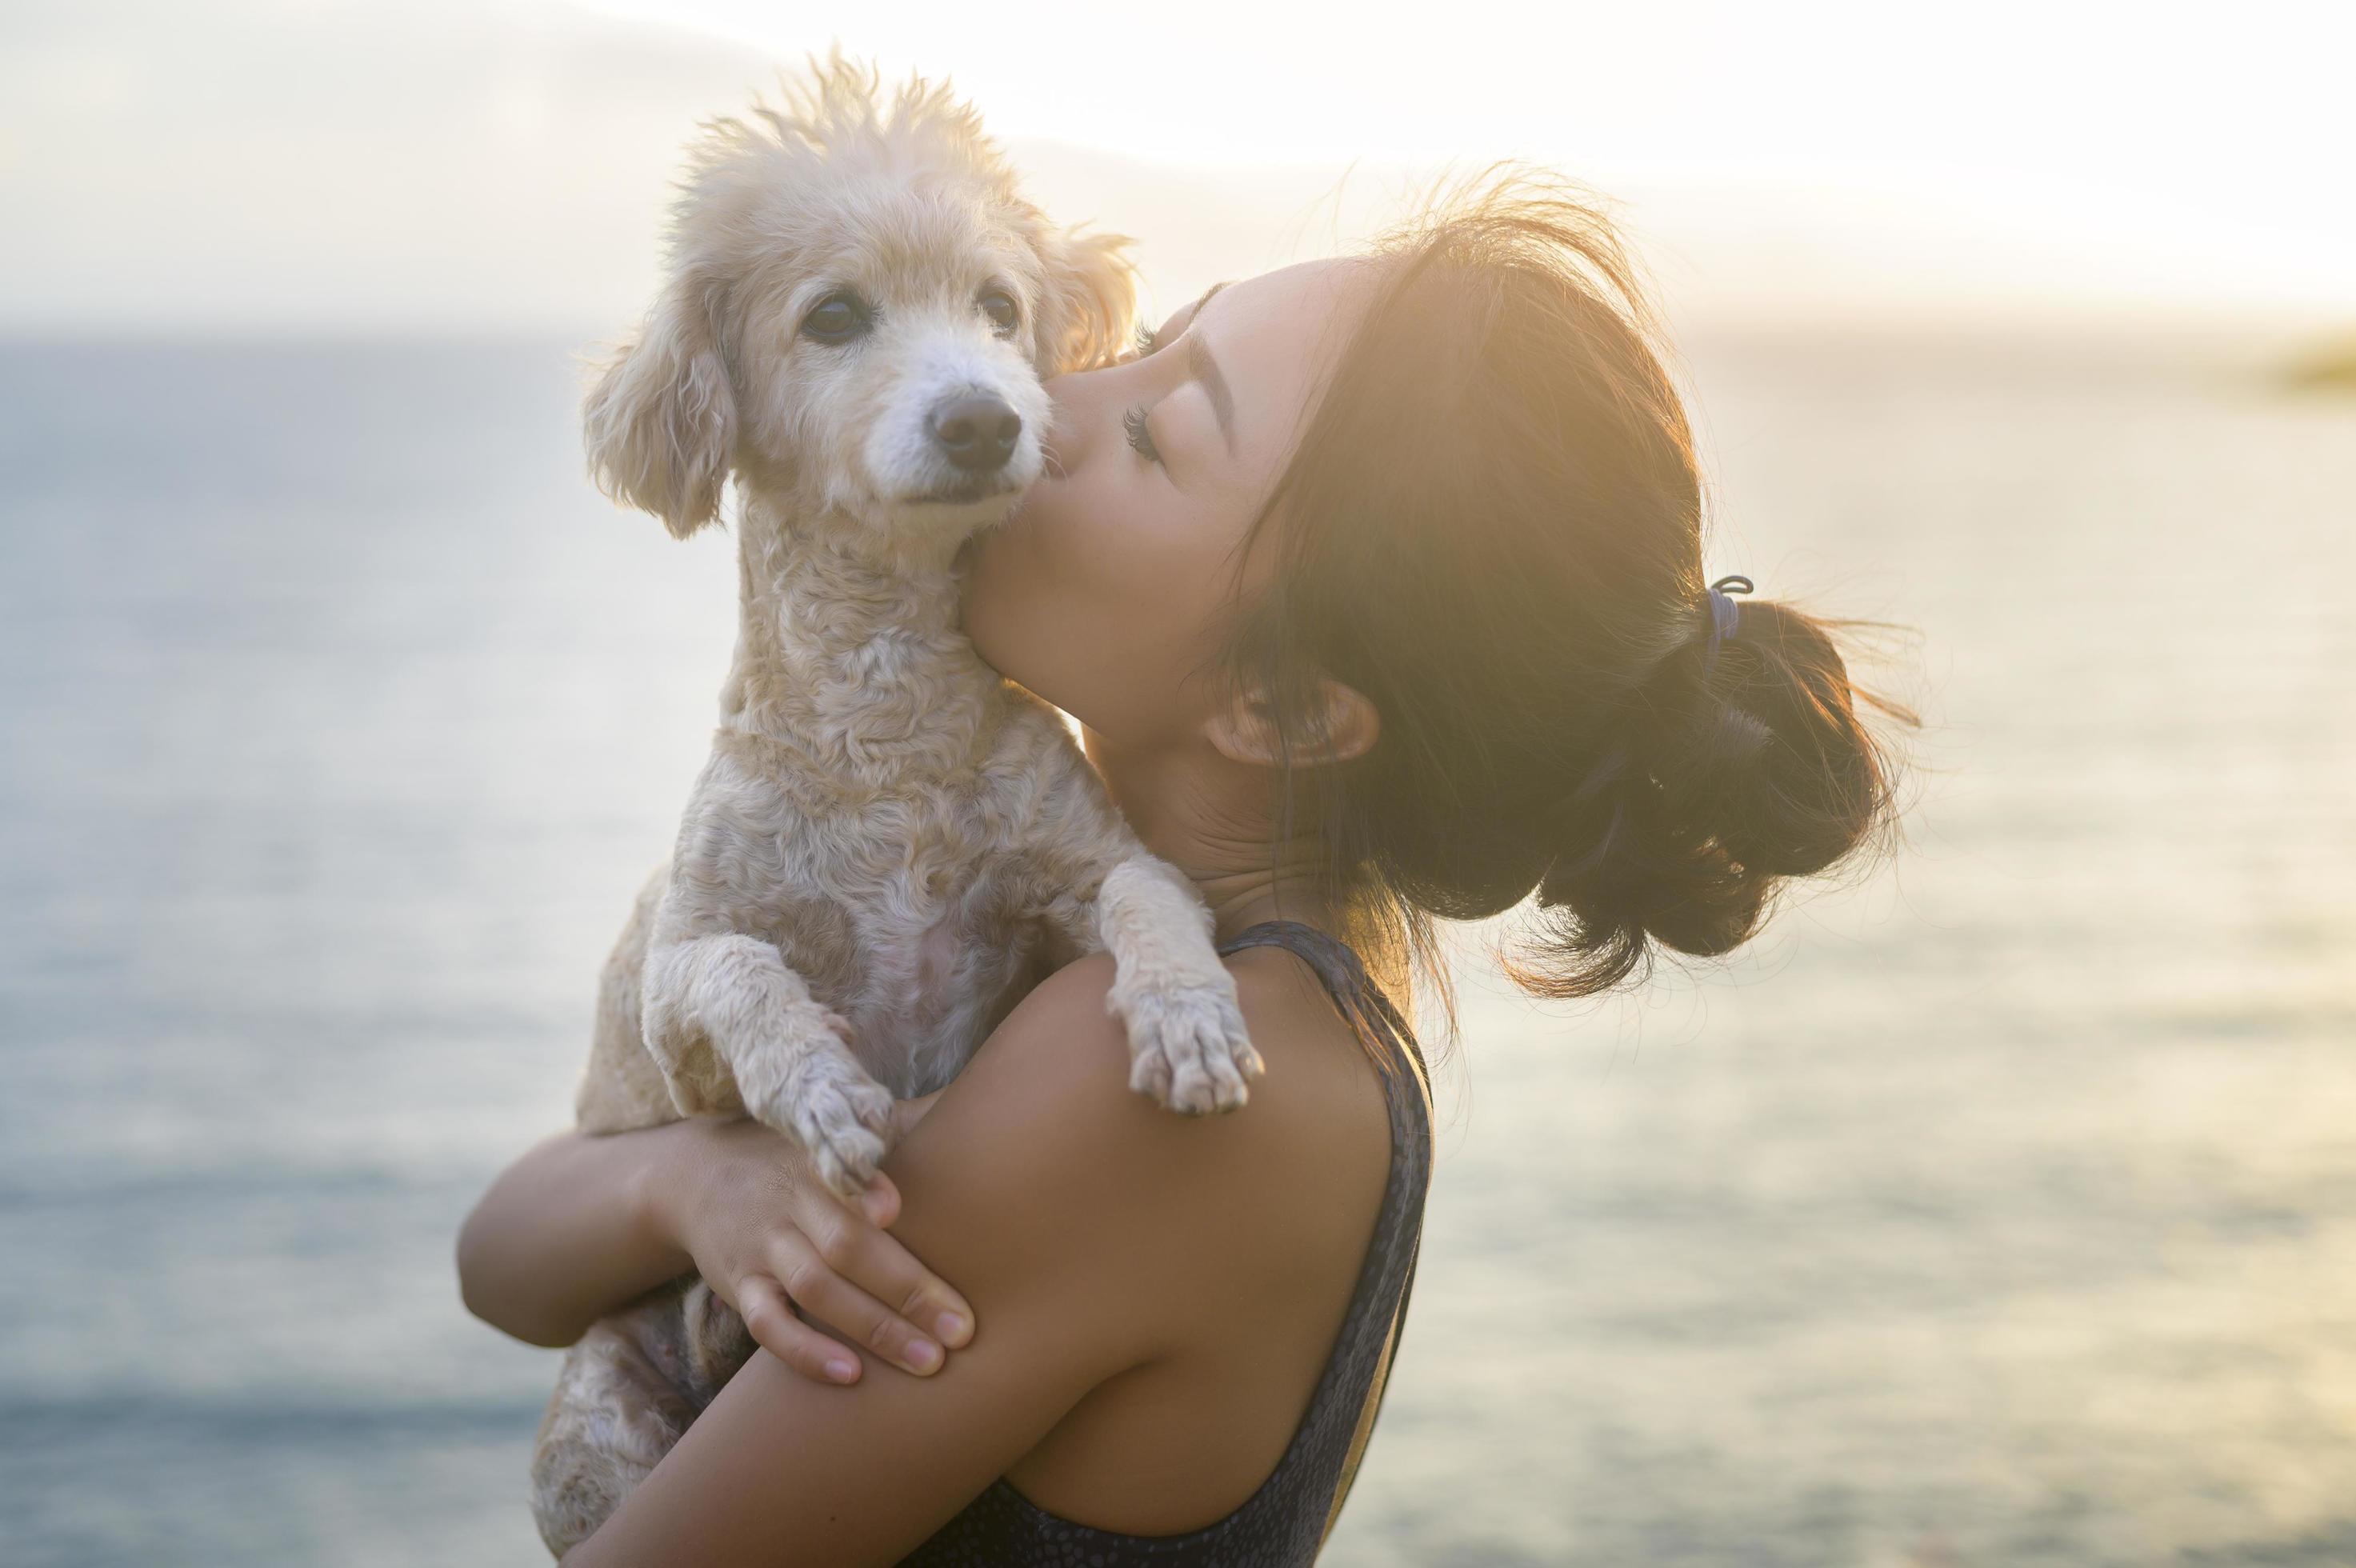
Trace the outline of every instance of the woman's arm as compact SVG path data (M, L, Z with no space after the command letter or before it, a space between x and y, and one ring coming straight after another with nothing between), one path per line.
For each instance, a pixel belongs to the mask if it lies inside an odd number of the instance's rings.
M1228 1295L1240 1219L1262 1203L1268 1160L1236 1156L1280 1130L1247 1126L1248 1118L1173 1117L1128 1089L1125 1040L1104 1007L1111 965L1098 958L1068 968L1032 992L888 1162L907 1202L900 1233L965 1285L985 1326L940 1376L924 1381L885 1371L850 1390L793 1378L771 1357L757 1354L599 1532L567 1557L568 1564L878 1564L896 1562L1032 1449L1097 1385L1164 1354Z
M542 1142L498 1178L463 1226L457 1258L463 1300L478 1317L529 1343L570 1345L596 1319L681 1274L696 1272L744 1316L757 1341L805 1375L845 1383L861 1376L860 1358L795 1316L794 1305L837 1326L844 1341L863 1345L906 1369L927 1374L971 1334L972 1308L883 1230L897 1218L898 1191L884 1180L854 1209L833 1198L790 1142L750 1121L701 1118L605 1137L567 1133ZM914 1124L929 1101L904 1105L903 1125Z
M541 1142L500 1175L470 1213L458 1236L457 1262L462 1299L475 1316L519 1339L546 1347L570 1346L598 1317L691 1270L690 1257L655 1219L648 1189L659 1167L689 1153L680 1124L603 1137L567 1132Z

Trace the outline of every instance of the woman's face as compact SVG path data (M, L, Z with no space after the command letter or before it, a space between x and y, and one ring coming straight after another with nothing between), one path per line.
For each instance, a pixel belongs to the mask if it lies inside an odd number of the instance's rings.
M1049 382L1053 411L1045 472L1010 520L978 543L964 594L964 625L982 656L1000 671L1119 746L1151 746L1195 734L1220 694L1210 671L1231 608L1239 549L1288 461L1328 365L1372 291L1372 265L1360 260L1307 263L1215 289L1163 323L1144 356ZM1267 570L1257 551L1241 578L1248 588Z

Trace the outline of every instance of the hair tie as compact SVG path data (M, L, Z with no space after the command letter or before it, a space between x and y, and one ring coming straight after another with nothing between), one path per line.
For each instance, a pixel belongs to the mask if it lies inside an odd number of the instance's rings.
M1737 635L1740 625L1739 607L1730 596L1734 593L1748 594L1755 591L1753 583L1746 575L1730 575L1712 583L1708 589L1705 604L1708 618L1706 660L1713 660L1721 642Z

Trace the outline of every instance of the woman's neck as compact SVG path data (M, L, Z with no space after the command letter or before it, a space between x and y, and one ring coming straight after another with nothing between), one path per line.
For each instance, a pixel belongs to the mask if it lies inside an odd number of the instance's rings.
M1315 844L1297 835L1280 843L1268 771L1234 762L1203 742L1149 747L1120 746L1092 729L1086 734L1087 752L1102 775L1113 800L1149 850L1185 874L1200 890L1223 940L1266 920L1289 919L1330 929L1333 914L1320 891Z

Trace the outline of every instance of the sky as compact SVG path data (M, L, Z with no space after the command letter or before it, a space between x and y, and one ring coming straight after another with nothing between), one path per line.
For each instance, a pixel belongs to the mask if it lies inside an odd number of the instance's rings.
M741 107L777 64L836 40L886 68L949 76L1012 150L1049 210L1138 234L1155 296L1174 302L1213 279L1347 245L1435 170L1516 156L1558 166L1613 197L1677 316L1740 319L2356 322L2356 118L2350 102L2356 5L1844 4L1656 0L1605 5L1306 6L1195 0L1182 12L1120 5L1008 9L922 0L825 8L738 0L11 0L0 12L0 330L570 331L633 316L651 288L664 185L698 119Z

